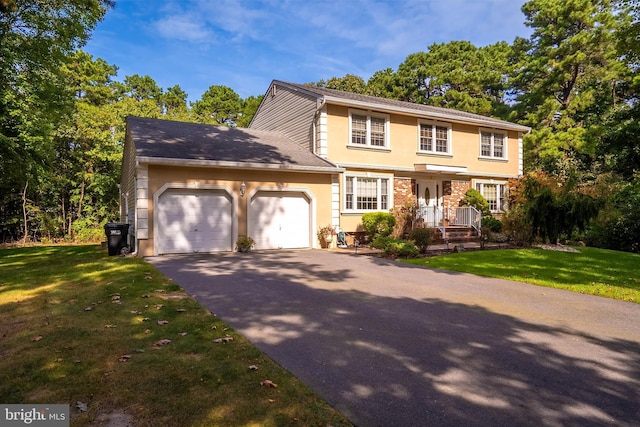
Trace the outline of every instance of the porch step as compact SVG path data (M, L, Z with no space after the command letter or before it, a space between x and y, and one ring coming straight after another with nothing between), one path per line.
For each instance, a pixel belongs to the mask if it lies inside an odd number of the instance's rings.
M452 243L475 242L480 240L480 237L477 232L473 227L455 226L447 226L446 229L446 240L442 238L442 235L439 229L434 229L434 244L443 243L447 242Z

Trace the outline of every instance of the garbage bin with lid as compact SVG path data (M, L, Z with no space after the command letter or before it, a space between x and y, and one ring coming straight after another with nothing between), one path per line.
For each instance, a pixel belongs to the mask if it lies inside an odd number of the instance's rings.
M129 224L123 223L108 223L104 226L107 239L108 252L109 256L122 254L125 247L128 253L128 236Z

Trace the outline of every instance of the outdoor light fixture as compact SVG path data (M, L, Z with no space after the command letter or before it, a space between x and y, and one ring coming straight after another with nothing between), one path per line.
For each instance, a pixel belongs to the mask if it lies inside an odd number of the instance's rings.
M244 197L246 190L246 185L244 181L243 181L240 186L240 196L243 197Z

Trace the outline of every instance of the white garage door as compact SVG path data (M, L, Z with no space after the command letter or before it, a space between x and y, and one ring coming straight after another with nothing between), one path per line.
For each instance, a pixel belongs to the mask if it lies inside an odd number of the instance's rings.
M226 251L232 250L232 204L227 194L221 191L205 190L168 189L158 197L158 205L155 209L157 225L157 246L158 253L180 253Z
M255 249L300 248L310 248L310 204L306 197L301 193L273 192L261 192L256 194L250 203L248 233L256 242Z

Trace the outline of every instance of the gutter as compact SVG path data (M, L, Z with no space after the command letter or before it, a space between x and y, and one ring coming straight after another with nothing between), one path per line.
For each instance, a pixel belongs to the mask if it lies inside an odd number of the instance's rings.
M139 156L137 159L137 164L143 164L166 166L180 166L218 168L245 170L255 170L296 172L317 173L326 173L331 174L344 172L344 169L337 166L314 166L296 165L270 164L250 162L225 161L211 160L188 159L170 158L161 158L155 157Z
M424 111L416 109L394 106L393 107L382 104L353 100L347 100L329 95L325 95L323 100L330 103L349 107L353 107L379 111L390 113L401 113L426 118L436 118L450 122L455 122L461 124L472 124L485 126L491 128L511 130L528 133L532 130L529 127L501 120L488 118L484 120L478 117L467 117L436 111Z

